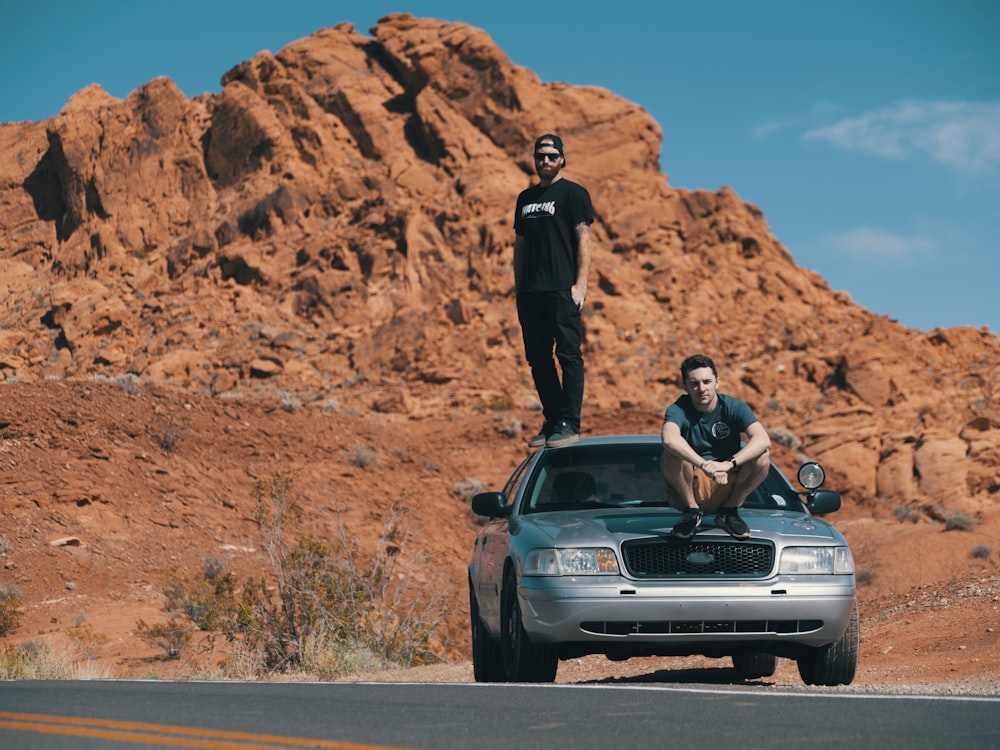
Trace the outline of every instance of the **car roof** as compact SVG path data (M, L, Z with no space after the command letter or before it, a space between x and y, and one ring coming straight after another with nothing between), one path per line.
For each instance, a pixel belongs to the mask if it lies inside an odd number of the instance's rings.
M557 448L545 448L545 450L554 451L569 447L580 446L602 446L634 444L638 445L661 444L660 434L608 434L582 437L578 440L568 445Z

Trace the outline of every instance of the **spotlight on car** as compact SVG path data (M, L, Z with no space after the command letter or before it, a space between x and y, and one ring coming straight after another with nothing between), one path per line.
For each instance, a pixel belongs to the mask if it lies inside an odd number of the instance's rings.
M802 464L798 470L798 480L802 486L809 490L814 490L822 486L825 481L825 471L819 463L812 461Z

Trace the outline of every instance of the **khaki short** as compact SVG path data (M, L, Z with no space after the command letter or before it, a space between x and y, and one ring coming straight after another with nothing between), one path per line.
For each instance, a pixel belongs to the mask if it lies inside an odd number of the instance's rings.
M712 513L719 508L724 506L733 491L735 477L734 473L730 473L728 484L718 484L699 468L695 468L693 472L693 492L696 502L704 512ZM667 492L672 492L669 487Z

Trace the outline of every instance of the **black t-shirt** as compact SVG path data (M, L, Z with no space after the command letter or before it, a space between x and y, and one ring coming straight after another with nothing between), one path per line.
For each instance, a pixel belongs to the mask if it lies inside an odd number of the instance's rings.
M725 460L737 452L741 445L741 434L752 424L758 421L749 406L741 400L719 393L716 408L707 413L699 412L694 406L689 395L684 394L667 408L663 421L677 424L683 437L695 451L704 458L715 460Z
M580 185L566 179L560 179L547 186L535 185L523 191L517 199L514 222L515 233L524 238L525 246L523 270L520 289L524 291L548 291L569 289L577 280L577 235L574 227L581 223L591 224L595 218L589 193Z

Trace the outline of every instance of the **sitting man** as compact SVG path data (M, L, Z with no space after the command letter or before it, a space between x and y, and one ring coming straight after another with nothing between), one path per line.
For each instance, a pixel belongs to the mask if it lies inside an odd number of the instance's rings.
M700 525L704 512L715 513L717 526L739 540L750 536L748 527L737 511L750 494L766 478L770 463L770 438L747 404L733 397L718 393L718 372L712 359L703 355L693 355L682 362L681 373L685 393L667 408L661 433L663 448L660 466L671 504L683 513L683 517L673 528L672 537L689 540ZM747 437L743 445L741 434Z

